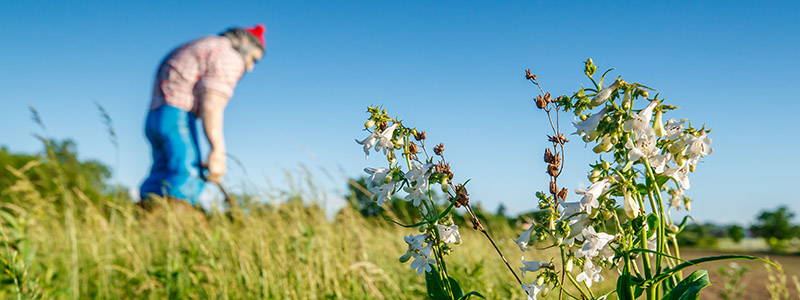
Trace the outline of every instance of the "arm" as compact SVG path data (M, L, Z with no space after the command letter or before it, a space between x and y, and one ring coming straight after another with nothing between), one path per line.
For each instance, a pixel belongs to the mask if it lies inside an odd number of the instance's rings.
M208 180L214 182L219 182L226 172L226 156L225 144L223 134L223 125L224 109L228 101L228 97L218 92L209 90L201 95L201 101L202 105L201 116L203 120L203 127L211 148L207 161L207 166L209 171Z

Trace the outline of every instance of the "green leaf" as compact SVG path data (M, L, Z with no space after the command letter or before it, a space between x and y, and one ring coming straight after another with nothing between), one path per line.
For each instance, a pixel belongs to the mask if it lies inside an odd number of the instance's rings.
M661 299L664 300L695 300L699 298L700 291L711 284L709 280L707 270L699 270L694 272L686 278L680 282Z
M634 298L631 292L630 288L631 284L629 272L628 273L627 268L619 278L618 278L616 290L619 300L633 300Z
M437 220L441 219L449 213L450 211L454 206L457 200L459 194L462 189L465 189L466 185L472 179L467 179L462 186L462 187L455 192L455 196L448 207L438 216Z
M466 300L470 298L470 296L474 296L482 298L482 299L486 299L483 295L475 291L471 291L463 296L464 297L459 298L459 300Z
M433 299L438 300L452 300L447 294L444 289L444 287L439 277L437 269L433 268L431 272L425 272L426 284L428 296Z
M391 222L403 227L408 228L417 227L419 226L427 223L428 222L424 221L417 223L409 225L406 225L398 222L390 218L387 217L383 219Z
M460 286L454 278L448 276L448 277L453 294L454 299L459 299L463 298L463 294L462 290Z
M654 234L656 231L659 225L659 220L656 214L652 213L647 216L647 217L646 221L648 225L649 232L648 233L648 238L650 238L652 234Z
M656 181L657 185L659 188L663 186L665 183L671 179L671 177L663 175L656 175Z

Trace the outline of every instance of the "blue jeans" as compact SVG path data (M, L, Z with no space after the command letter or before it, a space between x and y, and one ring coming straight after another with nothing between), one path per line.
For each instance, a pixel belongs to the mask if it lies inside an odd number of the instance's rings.
M140 189L140 194L143 200L149 198L153 194L164 197L168 196L187 201L194 205L198 204L199 197L205 182L198 139L196 116L192 113L165 104L148 112L145 129L146 136L152 147L152 154L153 164L149 175L143 183Z

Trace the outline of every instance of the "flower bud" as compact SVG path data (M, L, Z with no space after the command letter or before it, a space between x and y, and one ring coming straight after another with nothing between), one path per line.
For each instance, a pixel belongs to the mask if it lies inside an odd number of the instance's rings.
M568 272L571 272L573 268L573 259L571 258L569 258L566 263L564 270Z
M654 123L654 128L655 134L659 137L663 137L666 133L662 119L662 110L658 109L655 116Z
M411 255L411 253L409 252L407 252L399 258L399 260L401 263L405 263L406 262L410 259Z
M366 127L364 128L371 128L375 125L375 121L371 119L369 119L369 120L365 122L364 126Z
M690 164L689 166L689 170L690 172L694 172L696 167L696 165L694 165Z
M603 210L602 212L602 216L603 220L607 220L614 216L613 215L609 210Z
M545 278L540 276L541 277L537 277L536 284L541 286L542 284L543 286Z
M598 169L593 169L588 178L592 183L599 181L601 176L601 171Z
M585 63L584 73L585 71L586 76L591 77L595 73L597 68L593 63L592 59L590 58L589 57Z
M556 246L559 246L563 244L563 237L558 237L555 241Z
M396 157L394 151L389 151L387 155L387 160L389 161L390 165L395 163L396 161Z
M687 197L684 197L684 204L685 208L687 211L691 210L691 199Z
M604 136L602 139L601 143L597 144L593 149L594 152L599 154L600 153L607 152L613 149L614 145L612 144L610 140L611 140L609 136Z
M441 190L445 193L447 193L449 191L448 186L448 180L447 178L443 178L441 181Z
M622 109L626 111L627 111L630 109L631 105L631 100L630 102L631 95L631 91L629 90L627 90L624 95L622 103Z
M603 170L608 170L610 167L610 163L607 161L603 161L602 166Z
M578 117L583 121L584 121L590 117L586 114L582 114Z
M383 179L384 184L388 184L389 183L393 180L394 176L390 174L386 174L388 175Z
M593 209L591 214L589 214L589 217L592 219L596 219L600 212L599 209Z
M550 290L550 288L549 286L545 286L541 289L540 294L542 297L546 297Z

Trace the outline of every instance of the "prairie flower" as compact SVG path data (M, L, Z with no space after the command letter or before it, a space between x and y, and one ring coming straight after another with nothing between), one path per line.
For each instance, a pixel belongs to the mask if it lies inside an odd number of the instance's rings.
M428 172L433 165L434 164L430 163L419 165L415 164L412 160L410 170L405 174L405 178L411 183L416 182L418 186L423 184L427 180L427 176Z
M544 267L549 267L551 263L547 263L539 261L526 261L524 257L524 255L521 259L523 266L524 267L518 267L521 271L523 278L526 272L535 272Z
M685 154L689 154L689 163L692 165L696 165L700 158L713 152L713 148L709 147L713 140L707 137L706 133L702 131L699 136L689 135L688 134L684 137L684 141L687 143L688 147L684 150Z
M663 174L672 178L680 184L681 188L686 189L690 189L690 184L688 176L689 170L689 163L685 163L680 166L667 169Z
M591 214L593 209L599 208L599 199L600 195L604 192L605 188L609 186L609 178L605 178L598 181L591 185L587 190L577 189L575 191L576 194L580 194L584 195L581 201L581 203L587 214Z
M583 247L575 252L575 257L579 258L584 256L587 257L587 261L591 258L597 256L603 248L607 246L607 244L615 238L615 236L603 232L597 233L592 226L588 226L582 230L582 234L584 239Z
M403 198L407 201L410 201L415 207L419 207L421 210L425 210L424 206L420 206L426 197L426 192L425 185L417 183L416 186L412 187L409 186L403 187L403 190L407 192L407 195ZM425 213L427 212L422 212Z
M584 281L587 287L591 288L592 282L600 282L604 280L600 273L603 269L599 266L595 266L593 262L589 258L584 263L583 272L577 275L576 280L579 281Z
M390 199L395 187L396 182L392 181L391 182L383 184L379 186L374 187L369 191L372 191L374 195L373 196L376 200L378 206L382 206L384 202L388 199Z
M648 127L652 128L649 123L652 117L653 110L658 103L658 100L653 100L646 108L642 109L639 113L631 115L629 119L623 124L623 130L629 132L644 129L642 128Z
M435 259L430 257L431 255L431 250L432 242L430 242L417 253L413 253L414 259L410 265L411 268L416 270L419 275L423 274L423 272L428 272L432 271L432 265L436 263Z
M537 298L538 293L543 289L543 286L539 285L538 285L534 282L535 283L527 284L522 284L521 287L526 293L527 291L527 300L536 300Z
M378 141L375 147L375 152L379 151L383 149L384 154L389 150L393 149L392 139L394 131L398 125L398 123L394 123L394 124L382 131L377 137Z
M670 119L667 123L665 127L666 133L666 138L671 141L676 140L682 136L684 132L685 126L685 120L676 121L675 119Z
M363 150L365 153L365 158L368 158L370 148L375 144L378 137L378 135L377 131L374 131L364 139L365 140L360 141L356 139L356 142L361 145L363 145Z
M667 192L671 195L670 202L670 208L675 208L679 211L684 202L684 192L682 189L678 188L676 189L671 189Z
M607 112L607 107L605 107L598 112L593 114L585 120L578 123L573 122L573 126L576 128L576 132L572 133L581 136L588 136L590 140L591 137L596 135L596 130L600 122Z
M656 146L656 138L654 130L648 127L645 129L636 131L632 134L631 139L627 140L625 147L629 149L628 157L631 162L635 162L642 158L649 158L658 153L658 149Z
M522 251L526 251L530 249L527 245L530 240L532 232L534 228L533 224L531 224L529 228L526 231L521 234L519 238L515 240L515 241L521 250Z
M458 230L458 226L456 225L447 226L439 224L436 225L439 231L439 235L442 241L447 244L461 244L461 239L460 234Z
M384 180L387 176L390 170L387 168L372 168L368 167L364 169L365 173L369 174L369 180L368 185L372 186L373 185L383 182Z

